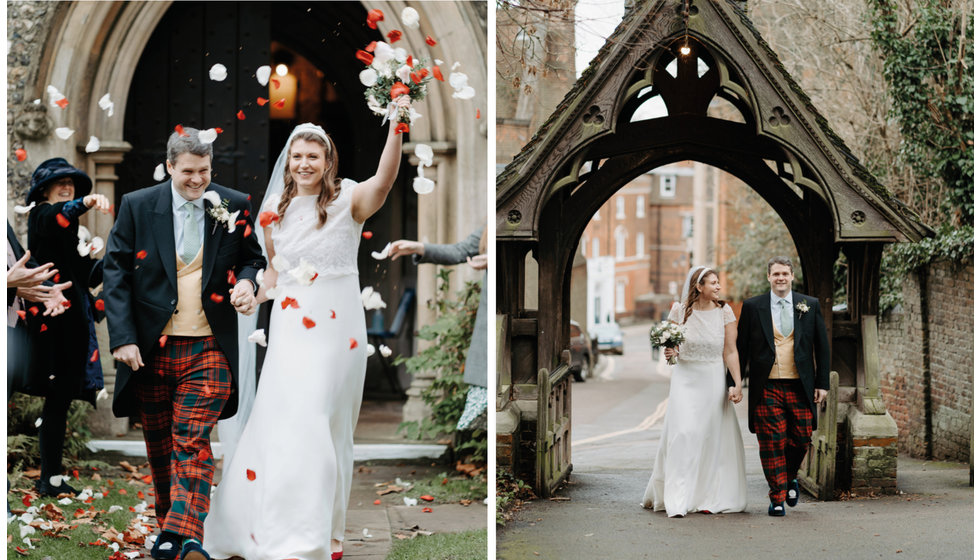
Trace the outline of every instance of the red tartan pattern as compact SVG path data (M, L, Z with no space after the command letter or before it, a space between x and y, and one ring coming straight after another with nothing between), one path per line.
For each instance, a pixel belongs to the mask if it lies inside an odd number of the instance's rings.
M210 433L232 391L230 366L214 337L188 337L170 336L159 353L152 358L143 371L135 372L137 395L140 401L140 414L155 491L155 509L159 528L182 536L203 539L203 523L210 506L210 491L215 468L210 446Z
M802 392L799 382L767 382L761 399L756 411L755 425L759 444L762 466L770 488L769 495L771 503L778 504L785 502L789 478L788 473L792 473L795 479L808 448L812 432L813 415L809 403Z

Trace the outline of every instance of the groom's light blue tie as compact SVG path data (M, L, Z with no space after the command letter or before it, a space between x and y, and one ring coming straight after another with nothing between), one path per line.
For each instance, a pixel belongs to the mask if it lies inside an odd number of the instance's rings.
M185 217L183 227L183 241L181 251L181 257L184 263L188 264L192 262L198 253L200 246L200 235L195 217L196 206L191 202L186 202L182 207Z
M780 330L783 336L787 336L793 331L793 321L791 307L788 301L784 298L779 300L780 312Z

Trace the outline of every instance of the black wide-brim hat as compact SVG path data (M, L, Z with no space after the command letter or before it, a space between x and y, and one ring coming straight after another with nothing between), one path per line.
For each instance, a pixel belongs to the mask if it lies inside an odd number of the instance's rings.
M45 188L53 182L62 178L68 177L73 178L76 198L80 198L89 194L92 189L92 182L89 176L83 171L71 165L63 158L52 158L41 163L33 173L31 181L31 187L27 196L27 205L34 201L43 201Z

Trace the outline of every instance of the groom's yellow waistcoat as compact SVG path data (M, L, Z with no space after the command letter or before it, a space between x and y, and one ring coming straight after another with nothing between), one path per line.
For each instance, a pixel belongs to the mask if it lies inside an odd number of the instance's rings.
M187 265L177 256L177 273L178 295L177 308L161 334L170 336L207 336L212 335L211 328L203 311L201 298L203 265L203 244L193 261Z
M783 336L774 321L773 330L774 334L775 360L769 375L769 379L799 379L799 375L795 364L794 355L794 337L795 331L790 333L788 336Z

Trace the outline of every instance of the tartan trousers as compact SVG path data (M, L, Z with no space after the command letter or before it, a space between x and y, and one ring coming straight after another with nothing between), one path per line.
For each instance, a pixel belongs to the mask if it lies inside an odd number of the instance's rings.
M215 469L210 444L210 434L232 392L232 378L229 364L213 336L203 337L188 337L170 336L161 351L151 358L143 375L137 374L137 394L140 401L140 414L155 492L155 509L160 529L202 541L204 520L209 510L211 485Z
M769 496L771 503L780 504L786 501L788 481L796 478L811 439L813 419L813 415L809 402L803 394L802 386L798 380L780 381L770 380L766 382L761 400L756 409L755 424L759 445L761 462L770 489Z

